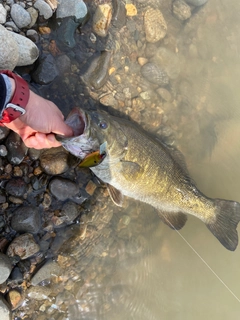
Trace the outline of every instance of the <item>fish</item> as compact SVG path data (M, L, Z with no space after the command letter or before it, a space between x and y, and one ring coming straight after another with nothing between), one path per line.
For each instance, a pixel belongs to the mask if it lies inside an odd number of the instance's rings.
M103 110L87 112L80 108L76 107L70 113L65 122L73 129L74 136L70 137L56 136L57 140L61 142L62 146L71 153L82 160L95 152L104 152L104 159L90 169L107 187L111 198L116 205L122 206L125 196L147 203L157 209L159 215L163 222L173 229L178 230L184 226L187 220L187 215L192 215L201 220L226 249L234 251L238 244L237 226L240 220L240 203L231 200L215 199L206 196L198 189L189 174L182 153L154 137L130 120L113 116Z

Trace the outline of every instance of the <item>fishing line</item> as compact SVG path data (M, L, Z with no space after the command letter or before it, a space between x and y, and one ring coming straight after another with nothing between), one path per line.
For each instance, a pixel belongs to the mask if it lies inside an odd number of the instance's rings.
M227 285L216 273L211 267L203 258L193 247L185 238L178 230L176 230L170 221L166 219L173 228L179 235L184 241L193 251L200 259L206 266L216 277L222 284L232 295L239 303L240 301L240 300L237 296Z

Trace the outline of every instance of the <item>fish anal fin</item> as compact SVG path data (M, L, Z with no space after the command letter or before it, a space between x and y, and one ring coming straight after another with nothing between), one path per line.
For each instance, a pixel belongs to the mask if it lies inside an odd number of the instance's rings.
M117 189L111 185L109 184L107 184L107 188L110 196L113 202L118 206L122 207L124 198L123 194Z
M183 213L179 212L172 213L166 212L158 211L158 214L162 221L171 228L175 230L180 230L185 224L187 220L187 215Z

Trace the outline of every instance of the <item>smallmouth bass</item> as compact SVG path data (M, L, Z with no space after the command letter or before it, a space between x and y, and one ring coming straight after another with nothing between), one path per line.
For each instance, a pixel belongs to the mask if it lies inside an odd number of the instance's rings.
M180 152L151 137L148 133L130 121L112 116L102 111L88 113L78 108L74 108L65 121L74 131L74 137L66 137L56 136L66 150L83 160L91 154L98 151L104 146L104 158L95 166L90 168L95 175L106 184L110 195L114 203L121 206L123 201L123 197L127 196L149 204L157 209L160 217L167 225L174 229L179 230L185 225L187 218L186 214L192 215L203 221L208 228L224 247L232 251L236 249L238 242L237 226L240 220L240 204L234 201L209 198L199 191L189 176L184 160Z

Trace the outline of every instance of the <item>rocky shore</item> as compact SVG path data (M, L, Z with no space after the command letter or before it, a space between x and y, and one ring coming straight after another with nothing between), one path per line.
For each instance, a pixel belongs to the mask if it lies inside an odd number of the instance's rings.
M117 112L130 117L144 128L170 144L178 145L181 139L190 140L188 145L191 149L192 137L197 137L200 130L211 130L213 119L208 115L199 97L204 96L207 85L196 88L190 83L195 74L187 67L194 62L199 68L196 72L211 72L203 67L202 60L208 58L208 53L198 47L196 31L206 20L207 0L143 1L91 0L28 0L24 1L4 0L0 4L0 68L15 70L26 79L33 90L56 103L65 115L76 105L91 110L101 106L111 112ZM58 319L79 319L80 311L84 319L101 319L117 301L122 307L125 301L119 300L123 289L112 285L114 271L119 263L127 270L128 264L145 254L147 237L157 228L160 222L154 211L146 206L148 216L141 214L142 207L128 199L123 210L113 206L104 186L87 170L78 168L78 160L61 148L39 151L27 148L17 135L2 126L0 132L0 284L0 319ZM189 118L205 119L199 127L189 124ZM105 287L105 297L96 291L97 286ZM214 139L200 152L208 152L214 143ZM98 304L92 303L92 294L99 300ZM186 138L190 129L191 137Z

